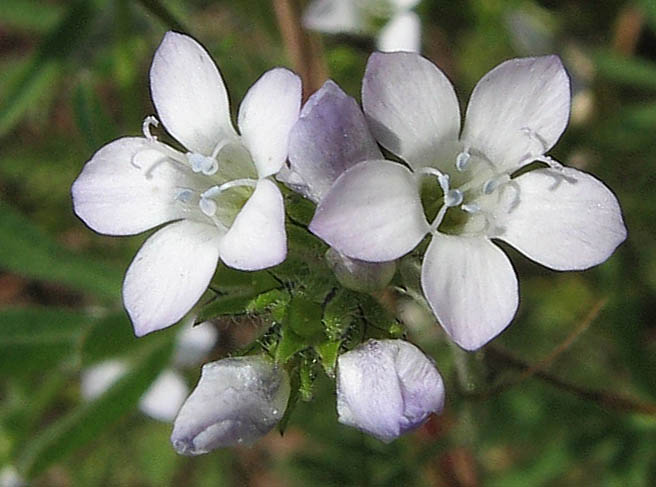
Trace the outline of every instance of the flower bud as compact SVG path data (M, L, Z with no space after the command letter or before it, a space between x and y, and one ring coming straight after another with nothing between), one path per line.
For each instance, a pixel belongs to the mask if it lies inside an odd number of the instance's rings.
M337 393L337 403L338 419L342 424L355 427L387 443L395 439L401 434L418 427L426 420L431 413L438 413L442 410L444 402L444 388L442 379L433 362L416 347L408 342L401 340L371 340L338 357Z
M284 369L276 366L263 356L245 356L247 357L229 358L204 365L199 382L178 413L171 437L171 442L178 453L186 455L196 455L206 453L217 448L252 443L270 431L282 417L286 407L290 391L289 379Z
M380 290L387 286L393 277L396 271L396 261L382 262L368 262L350 258L331 247L325 254L325 258L340 284L349 289L361 292L371 292Z

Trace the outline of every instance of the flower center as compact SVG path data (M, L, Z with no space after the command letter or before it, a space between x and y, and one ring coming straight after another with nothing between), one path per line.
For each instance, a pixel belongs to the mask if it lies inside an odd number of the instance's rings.
M549 148L545 139L532 129L525 127L520 132L529 139L527 154L515 165L504 165L493 162L483 153L473 148L463 147L459 143L446 147L443 153L438 156L434 166L422 168L415 172L418 180L423 176L431 176L436 178L441 191L436 193L434 184L428 192L423 187L422 200L427 216L430 221L430 213L435 214L430 226L432 232L437 232L462 235L477 235L494 233L496 227L494 215L499 209L500 202L504 202L503 211L511 212L520 202L520 187L512 177L514 171L535 161L543 163L555 170L562 170L562 166L543 153ZM510 190L513 194L507 195Z
M171 197L187 211L191 219L209 220L219 228L227 231L257 184L257 174L250 154L238 140L227 139L219 141L210 155L194 152L183 153L159 141L151 132L151 126L159 126L159 121L153 116L145 118L142 129L149 146L135 154L131 162L133 166L143 171L143 176L150 179L159 166L166 164L174 169L174 175L179 183Z
M493 211L506 187L512 184L510 176L506 171L499 173L491 162L483 155L465 148L450 156L451 164L440 164L446 171L431 167L424 167L416 172L417 176L431 176L436 178L441 192L436 201L435 186L432 190L432 205L439 208L430 225L431 231L452 234L485 234L493 223ZM423 198L424 204L431 201L431 195Z

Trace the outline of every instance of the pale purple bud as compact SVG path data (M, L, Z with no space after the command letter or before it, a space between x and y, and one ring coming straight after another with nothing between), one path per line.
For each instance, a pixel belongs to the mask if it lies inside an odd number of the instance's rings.
M350 258L331 247L326 253L325 257L339 282L345 287L349 289L361 292L371 292L383 289L387 286L393 277L396 271L396 261L380 262L369 262Z
M203 365L200 381L180 410L176 419L171 437L171 442L178 453L186 455L199 455L217 448L252 443L270 431L282 417L286 407L290 392L289 379L285 371L263 356L245 356L247 357L229 358Z
M440 413L443 407L445 393L442 379L434 363L415 346L403 340L376 340L372 339L356 348L339 356L338 361L337 388L337 402L338 420L343 424L357 428L385 442L391 442L401 434L418 427L433 413Z
M334 182L343 172L361 161L382 159L382 155L369 129L363 113L355 100L349 96L333 81L329 80L305 103L298 120L289 133L289 157L290 169L278 176L295 191L299 192L315 202L319 202Z

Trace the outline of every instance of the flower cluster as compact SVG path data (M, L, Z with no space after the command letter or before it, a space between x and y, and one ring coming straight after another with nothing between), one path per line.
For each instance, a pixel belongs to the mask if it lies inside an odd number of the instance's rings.
M410 52L375 53L369 58L362 86L363 113L356 101L329 80L301 106L301 79L282 67L267 72L249 89L238 111L239 134L232 125L226 89L218 69L202 46L183 34L167 33L153 60L150 75L153 101L159 117L145 118L142 137L121 138L100 149L85 166L72 188L75 212L92 230L111 235L131 235L162 225L143 245L126 273L122 299L138 336L172 325L190 312L208 288L220 259L226 266L250 272L281 264L287 257L284 199L275 178L317 206L308 230L329 245L324 258L342 287L362 294L384 289L394 278L397 260L412 252L422 258L421 285L424 297L447 335L464 350L476 350L500 333L511 322L518 305L518 282L511 263L494 240L504 241L540 264L558 270L584 269L603 262L627 236L617 199L605 185L585 172L563 166L547 155L567 126L570 106L569 78L557 56L515 59L503 63L485 75L472 92L462 130L458 100L449 79L429 60ZM377 336L360 343L327 329L335 349L334 363L325 369L336 381L338 420L388 442L423 423L430 414L442 411L445 388L434 362L408 341ZM293 330L271 335L274 341L293 336L308 338L282 360L280 352L224 359L204 366L200 381L178 413L171 439L178 453L197 454L219 447L251 442L271 430L286 412L290 398L290 357L317 344L317 333L296 326ZM184 151L160 141L150 130L161 123ZM288 283L287 289L302 288L296 283ZM386 159L381 147L395 157Z

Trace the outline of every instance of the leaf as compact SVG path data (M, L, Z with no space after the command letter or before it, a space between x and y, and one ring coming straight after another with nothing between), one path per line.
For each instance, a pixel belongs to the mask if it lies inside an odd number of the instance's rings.
M46 89L55 86L63 67L63 60L70 52L79 47L92 21L92 17L96 10L94 3L86 0L78 0L70 8L64 19L44 38L22 76L18 77L13 84L5 93L4 99L0 106L0 137L4 135L18 123L27 109L37 103Z
M94 401L79 406L49 426L28 442L18 460L19 469L28 478L33 478L54 463L62 460L73 452L91 441L120 418L134 409L142 395L168 362L172 349L172 341L160 339L145 345L132 369L114 385Z
M228 294L217 296L205 305L201 307L196 318L196 323L200 323L220 316L244 314L248 305L255 296L255 294Z
M77 351L77 347L82 335L90 320L86 314L68 310L53 308L17 308L0 310L0 317L0 372L4 374L12 374L32 372L49 368L66 359L70 359Z
M6 27L37 32L42 32L52 28L61 18L64 12L60 5L51 3L33 0L3 0L0 4L0 17L4 26Z
M26 277L64 285L76 290L102 298L114 300L119 297L122 276L120 272L101 263L74 253L61 247L25 217L4 203L0 202L0 268Z
M95 91L92 83L88 77L82 77L73 94L72 102L76 123L78 128L85 139L90 150L95 150L105 142L116 138L118 132L105 111Z

